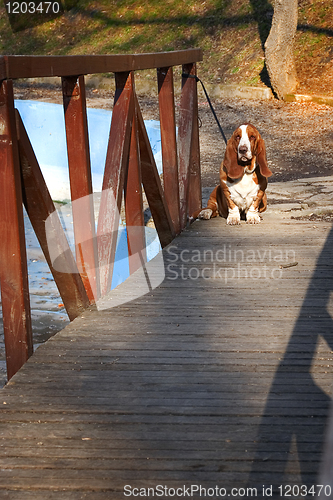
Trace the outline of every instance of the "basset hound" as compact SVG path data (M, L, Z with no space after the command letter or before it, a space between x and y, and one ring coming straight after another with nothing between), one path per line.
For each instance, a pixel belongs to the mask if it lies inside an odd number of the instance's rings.
M265 211L267 206L267 197L265 192L267 185L267 178L272 174L267 163L265 145L263 140L257 129L252 124L244 124L237 128L228 142L224 158L220 168L220 183L211 194L206 207L195 216L202 219L209 219L218 215L227 219L227 224L234 225L240 224L241 216L245 217L247 223L255 224L260 222L260 213Z

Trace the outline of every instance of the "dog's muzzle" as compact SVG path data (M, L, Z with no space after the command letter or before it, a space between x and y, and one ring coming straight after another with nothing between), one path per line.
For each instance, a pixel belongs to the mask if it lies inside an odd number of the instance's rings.
M251 150L248 149L247 146L243 145L238 147L238 157L240 161L246 162L252 159L252 155Z

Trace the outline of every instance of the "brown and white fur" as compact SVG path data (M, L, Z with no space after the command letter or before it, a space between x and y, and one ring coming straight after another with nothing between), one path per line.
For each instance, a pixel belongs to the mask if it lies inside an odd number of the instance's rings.
M267 179L272 173L268 167L264 141L256 128L250 124L244 124L236 129L227 144L225 156L220 168L220 183L211 194L206 208L202 209L196 216L202 219L209 219L218 215L227 219L227 224L234 225L240 224L241 216L244 215L247 223L254 224L261 222L259 213L266 211L267 199L265 191L267 186Z

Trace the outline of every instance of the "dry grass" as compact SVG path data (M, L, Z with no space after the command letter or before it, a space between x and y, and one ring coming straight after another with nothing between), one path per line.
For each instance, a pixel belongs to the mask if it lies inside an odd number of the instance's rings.
M263 44L269 32L273 9L268 0L171 0L148 0L144 2L137 0L71 0L74 7L61 15L47 21L36 14L25 15L20 25L28 28L14 31L19 25L17 17L11 26L4 7L0 6L0 53L5 54L78 54L129 53L176 50L198 46L203 48L204 59L199 68L200 75L206 82L265 86L268 82L264 61ZM299 24L295 45L295 54L300 86L299 91L305 93L330 94L333 83L333 49L332 40L333 8L329 0L299 0Z

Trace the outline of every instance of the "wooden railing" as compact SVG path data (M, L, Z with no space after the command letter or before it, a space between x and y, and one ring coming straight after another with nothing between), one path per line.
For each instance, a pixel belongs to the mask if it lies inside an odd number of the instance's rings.
M120 208L124 194L129 256L144 255L145 241L142 196L142 184L145 192L162 247L166 246L186 226L188 215L201 208L201 190L196 80L183 77L182 82L177 140L174 95L173 66L182 65L183 74L196 74L196 62L203 60L200 48L176 52L130 55L76 56L0 56L0 195L0 280L8 380L25 363L33 351L26 250L22 206L23 202L71 321L110 288L117 237ZM72 201L83 200L79 205L73 204L73 219L77 261L75 262L23 123L18 112L14 107L13 78L61 76L65 117L71 196ZM85 93L84 74L114 72L116 88L96 235L93 203ZM160 116L163 169L163 190L151 149L135 90L135 70L156 68ZM62 256L61 270L55 269L50 255L45 226L45 222L52 213L52 244ZM140 259L133 258L130 265L130 272L134 272L141 264Z

